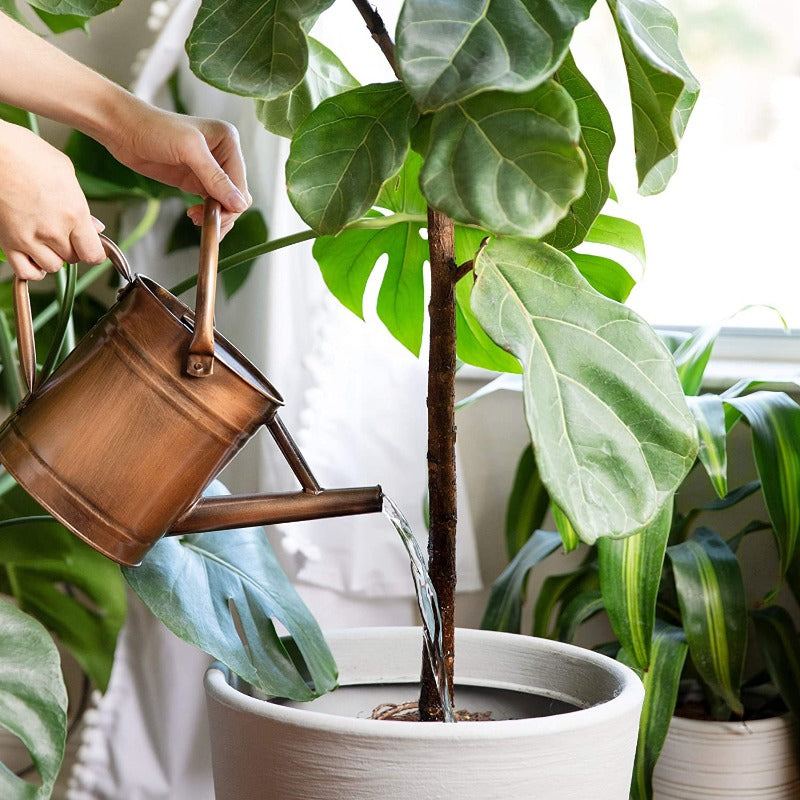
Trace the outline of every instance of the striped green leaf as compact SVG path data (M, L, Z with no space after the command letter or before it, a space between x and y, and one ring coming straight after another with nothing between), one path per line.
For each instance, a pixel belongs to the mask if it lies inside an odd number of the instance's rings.
M618 655L618 660L637 671L644 684L645 696L640 722L631 792L631 800L652 800L652 774L662 749L675 708L681 676L688 648L683 630L657 622L650 651L650 661L647 670L640 669L624 648Z
M576 65L571 53L567 53L554 78L570 95L576 103L581 130L579 144L587 160L587 173L584 193L572 203L567 214L546 239L547 243L564 252L577 246L584 240L609 196L610 185L608 175L608 163L616 141L611 117L600 97Z
M524 450L518 463L512 488L507 505L505 530L507 551L509 558L513 558L529 539L532 533L541 527L549 505L549 497L537 469L532 448L529 444Z
M623 539L603 539L598 541L598 551L600 583L606 609L614 631L621 644L638 668L645 670L650 662L650 649L653 636L657 598L665 554L672 521L672 503L669 502L651 525L640 534Z
M497 344L515 355L522 362L526 417L541 475L553 502L560 506L584 542L593 543L598 537L631 535L653 522L691 467L697 452L696 425L686 405L671 356L651 328L635 313L595 292L565 255L543 243L497 237L478 253L475 263L476 279L471 305L482 326Z
M715 532L700 527L692 538L667 550L673 568L683 624L694 666L707 687L740 716L743 712L740 691L747 641L747 614L745 593L739 563L727 544Z
M192 70L200 79L226 92L269 100L285 95L303 80L308 66L308 48L306 32L320 14L332 4L334 0L202 0L186 45ZM88 3L96 0L81 0Z
M537 596L534 608L532 635L544 638L555 638L555 624L551 629L551 619L556 608L566 606L572 598L583 592L600 588L596 568L590 564L585 564L576 570L562 574L548 576L543 582Z
M556 504L552 504L552 512L555 523L562 540L564 550L567 554L573 551L580 545L580 539L574 527L564 512Z
M319 234L336 234L348 223L363 216L374 204L384 183L401 169L409 149L410 130L418 118L411 99L399 82L387 84L373 84L353 89L325 100L304 119L295 132L286 166L287 189L291 202L304 221Z
M681 383L687 395L697 395L701 387L704 373L720 331L720 326L718 324L697 329L674 351L673 356Z
M699 85L686 64L678 46L677 25L673 15L655 0L607 0L614 17L623 52L632 102L636 162L640 192L646 195L658 193L664 189L677 166L677 150L699 92Z
M697 425L700 446L698 456L705 469L718 496L722 498L728 494L727 473L727 430L723 400L717 395L705 394L687 397L687 402Z
M784 608L774 605L750 612L755 625L756 637L770 676L787 706L796 718L800 719L800 636L790 615Z
M580 593L571 599L558 614L555 635L556 640L572 643L579 626L604 609L604 603L600 591L593 590Z
M538 530L532 535L492 586L486 610L481 623L482 629L521 633L521 612L525 597L528 574L533 567L556 550L561 541L558 533Z
M725 399L726 403L734 408L746 418L752 430L754 456L757 470L780 556L781 571L784 575L797 550L800 536L800 431L800 406L785 393L760 391L743 397Z
M575 26L587 18L594 0L434 0L405 0L396 32L398 63L405 82L420 108L426 111L435 110L488 90L522 92L535 88L551 75L565 55Z
M788 568L785 576L786 582L793 594L798 605L800 605L800 548L798 548Z

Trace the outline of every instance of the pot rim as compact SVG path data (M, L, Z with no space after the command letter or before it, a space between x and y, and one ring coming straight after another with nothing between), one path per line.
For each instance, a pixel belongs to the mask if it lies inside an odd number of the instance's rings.
M622 664L593 651L565 643L517 634L471 629L456 629L457 648L505 645L529 647L532 652L541 651L584 664L590 669L604 673L616 683L613 694L609 699L588 707L552 716L512 720L498 720L477 724L436 725L432 724L382 724L377 720L333 715L301 708L288 707L247 695L231 686L228 680L231 672L217 662L207 670L204 681L206 692L209 698L244 713L268 718L279 723L328 733L394 739L454 740L499 739L516 737L527 734L546 736L589 727L602 726L604 722L632 713L639 713L644 695L643 685L634 671ZM386 638L413 638L421 653L422 629L414 627L365 627L326 631L325 635L330 644L354 638L372 637L377 648ZM499 685L496 681L471 678L461 681L457 677L456 684L491 687ZM363 682L373 684L383 682L377 679ZM399 682L387 677L385 683ZM347 681L344 685L358 685Z
M797 727L797 721L791 713L786 713L781 715L752 720L727 721L694 719L674 715L670 722L670 728L674 728L677 732L710 736L717 732L721 735L728 735L732 733L748 735L773 733L784 729L788 732Z

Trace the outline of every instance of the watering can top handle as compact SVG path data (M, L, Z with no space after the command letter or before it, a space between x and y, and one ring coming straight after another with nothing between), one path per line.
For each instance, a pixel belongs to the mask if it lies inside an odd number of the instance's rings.
M16 331L21 369L28 391L32 392L35 384L36 370L36 356L34 331L27 280L15 276L13 282L13 297ZM101 241L107 256L122 278L129 282L133 280L132 274L128 262L121 250L114 242L104 235L100 234Z

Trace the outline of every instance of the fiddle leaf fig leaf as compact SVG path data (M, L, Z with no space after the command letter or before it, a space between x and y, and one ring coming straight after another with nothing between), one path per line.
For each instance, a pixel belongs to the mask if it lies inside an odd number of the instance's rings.
M52 14L35 7L35 12L52 33L58 34L73 30L79 29L88 34L89 17L81 15L69 14Z
M566 254L584 277L596 291L615 301L622 303L628 298L636 282L627 270L619 263L606 257L572 251Z
M127 581L154 614L175 634L208 653L266 694L300 700L309 700L332 689L337 681L336 666L318 625L279 565L262 529L247 528L228 531L164 538L150 551L138 568L122 568ZM273 619L279 622L293 639L304 663L298 664L277 633ZM302 676L306 667L313 685L309 685ZM220 493L219 485L212 485L210 492Z
M607 538L598 541L598 555L601 589L609 619L620 643L638 669L647 670L651 657L651 647L656 617L656 605L665 554L672 521L672 502L668 502L652 524L644 531L634 536L616 540Z
M572 203L567 214L546 239L547 243L563 251L571 250L583 241L608 199L610 188L608 173L609 159L615 144L615 137L611 116L596 91L577 67L571 54L567 53L555 76L555 80L568 92L576 104L580 125L579 145L586 158L587 170L584 193Z
M644 238L640 227L635 223L624 218L603 214L599 214L592 223L586 235L585 240L590 243L595 243L619 249L635 257L642 269L646 266L646 256Z
M591 544L600 536L623 536L636 533L653 522L690 469L698 450L696 427L684 399L671 356L654 331L634 312L595 292L565 255L543 243L499 238L489 242L475 260L477 279L472 295L472 308L483 327L496 343L513 354L522 362L525 412L541 476L553 501L560 506L583 541Z
M309 61L308 45L306 34L319 15L332 4L333 0L241 0L222 2L218 0L202 0L186 45L192 71L202 80L226 92L268 100L278 98L294 89L304 79Z
M636 162L640 192L646 196L663 191L677 166L677 150L699 93L699 84L684 60L678 45L677 24L671 12L654 0L607 0L616 24L626 68L632 104Z
M800 548L800 456L796 444L800 439L800 406L785 393L759 391L743 397L727 397L724 402L745 417L752 430L753 452L765 502L773 529L780 557L781 574L785 574L795 554Z
M7 800L46 800L50 797L61 766L66 740L67 714L67 694L61 672L60 657L50 634L34 619L5 600L0 600L0 725L20 739L29 752L41 782L39 787L16 776L6 765L0 764L0 796Z
M488 90L498 90L520 92L534 88L552 75L567 51L575 26L587 18L595 0L466 0L456 3L445 0L405 0L397 26L397 57L403 78L421 111L435 110Z
M118 6L122 0L26 0L32 7L52 15L69 15L86 18L97 16Z
M384 183L401 169L409 149L410 128L416 123L417 115L410 97L399 82L387 84L374 84L354 89L323 101L301 124L294 135L286 168L286 177L290 200L302 218L317 232L323 234L336 234L348 223L361 217L373 206Z
M635 670L644 683L645 695L640 722L631 792L631 800L652 800L652 775L665 741L677 700L681 676L688 649L684 633L680 629L657 621L650 650L650 660L646 669L642 669L623 647L617 657L619 661Z
M697 424L700 445L698 456L706 471L719 498L725 498L728 492L727 469L727 434L725 412L722 399L717 395L706 394L698 396L687 396L687 402Z
M740 716L743 712L740 691L747 641L747 617L746 600L740 567L735 555L718 534L705 528L698 528L691 539L666 549L672 564L681 612L683 628L686 634L693 663L699 675L712 692Z
M257 117L268 131L290 139L299 125L323 100L357 87L359 84L336 55L324 45L313 38L308 37L308 68L302 81L288 92L269 100L257 99L255 103Z
M430 141L420 179L423 194L431 205L460 223L473 224L489 231L536 238L547 234L567 212L571 204L584 193L586 172L585 158L578 145L580 130L576 106L568 92L552 80L531 91L520 94L488 92L445 108L435 114L431 123Z
M485 613L481 623L481 629L521 633L521 614L529 572L537 564L557 549L561 542L559 534L553 532L538 530L531 535L506 568L493 584Z

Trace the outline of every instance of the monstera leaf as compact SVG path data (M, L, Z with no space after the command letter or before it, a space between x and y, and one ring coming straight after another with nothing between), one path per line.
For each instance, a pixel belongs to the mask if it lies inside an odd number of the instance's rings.
M697 452L697 433L668 351L650 327L637 314L593 291L567 257L544 243L496 238L481 251L475 262L476 279L471 306L482 326L497 344L513 353L522 364L526 416L541 476L553 501L559 505L583 540L592 544L599 536L627 536L652 523L690 469Z
M684 60L678 45L676 21L670 12L655 0L607 0L614 17L622 48L629 84L633 114L635 149L640 192L647 195L663 191L677 166L677 148L699 93L699 85Z
M333 688L337 679L335 663L316 622L280 567L262 529L248 528L162 539L150 552L139 567L122 569L129 584L155 615L175 634L208 653L266 694L306 701ZM279 622L293 639L301 658L299 663L276 632L275 621ZM208 494L224 493L218 483L209 488ZM311 686L303 676L306 668L310 676Z
M67 707L67 695L61 672L59 655L51 637L39 623L7 601L0 600L0 726L17 736L28 749L41 782L40 787L25 781L0 763L0 795L6 800L47 800L51 795L62 761L66 739Z
M587 18L595 0L463 0L457 3L440 0L405 0L397 26L397 56L403 78L421 111L435 110L488 90L521 92L535 88L552 74L566 53L575 26Z

